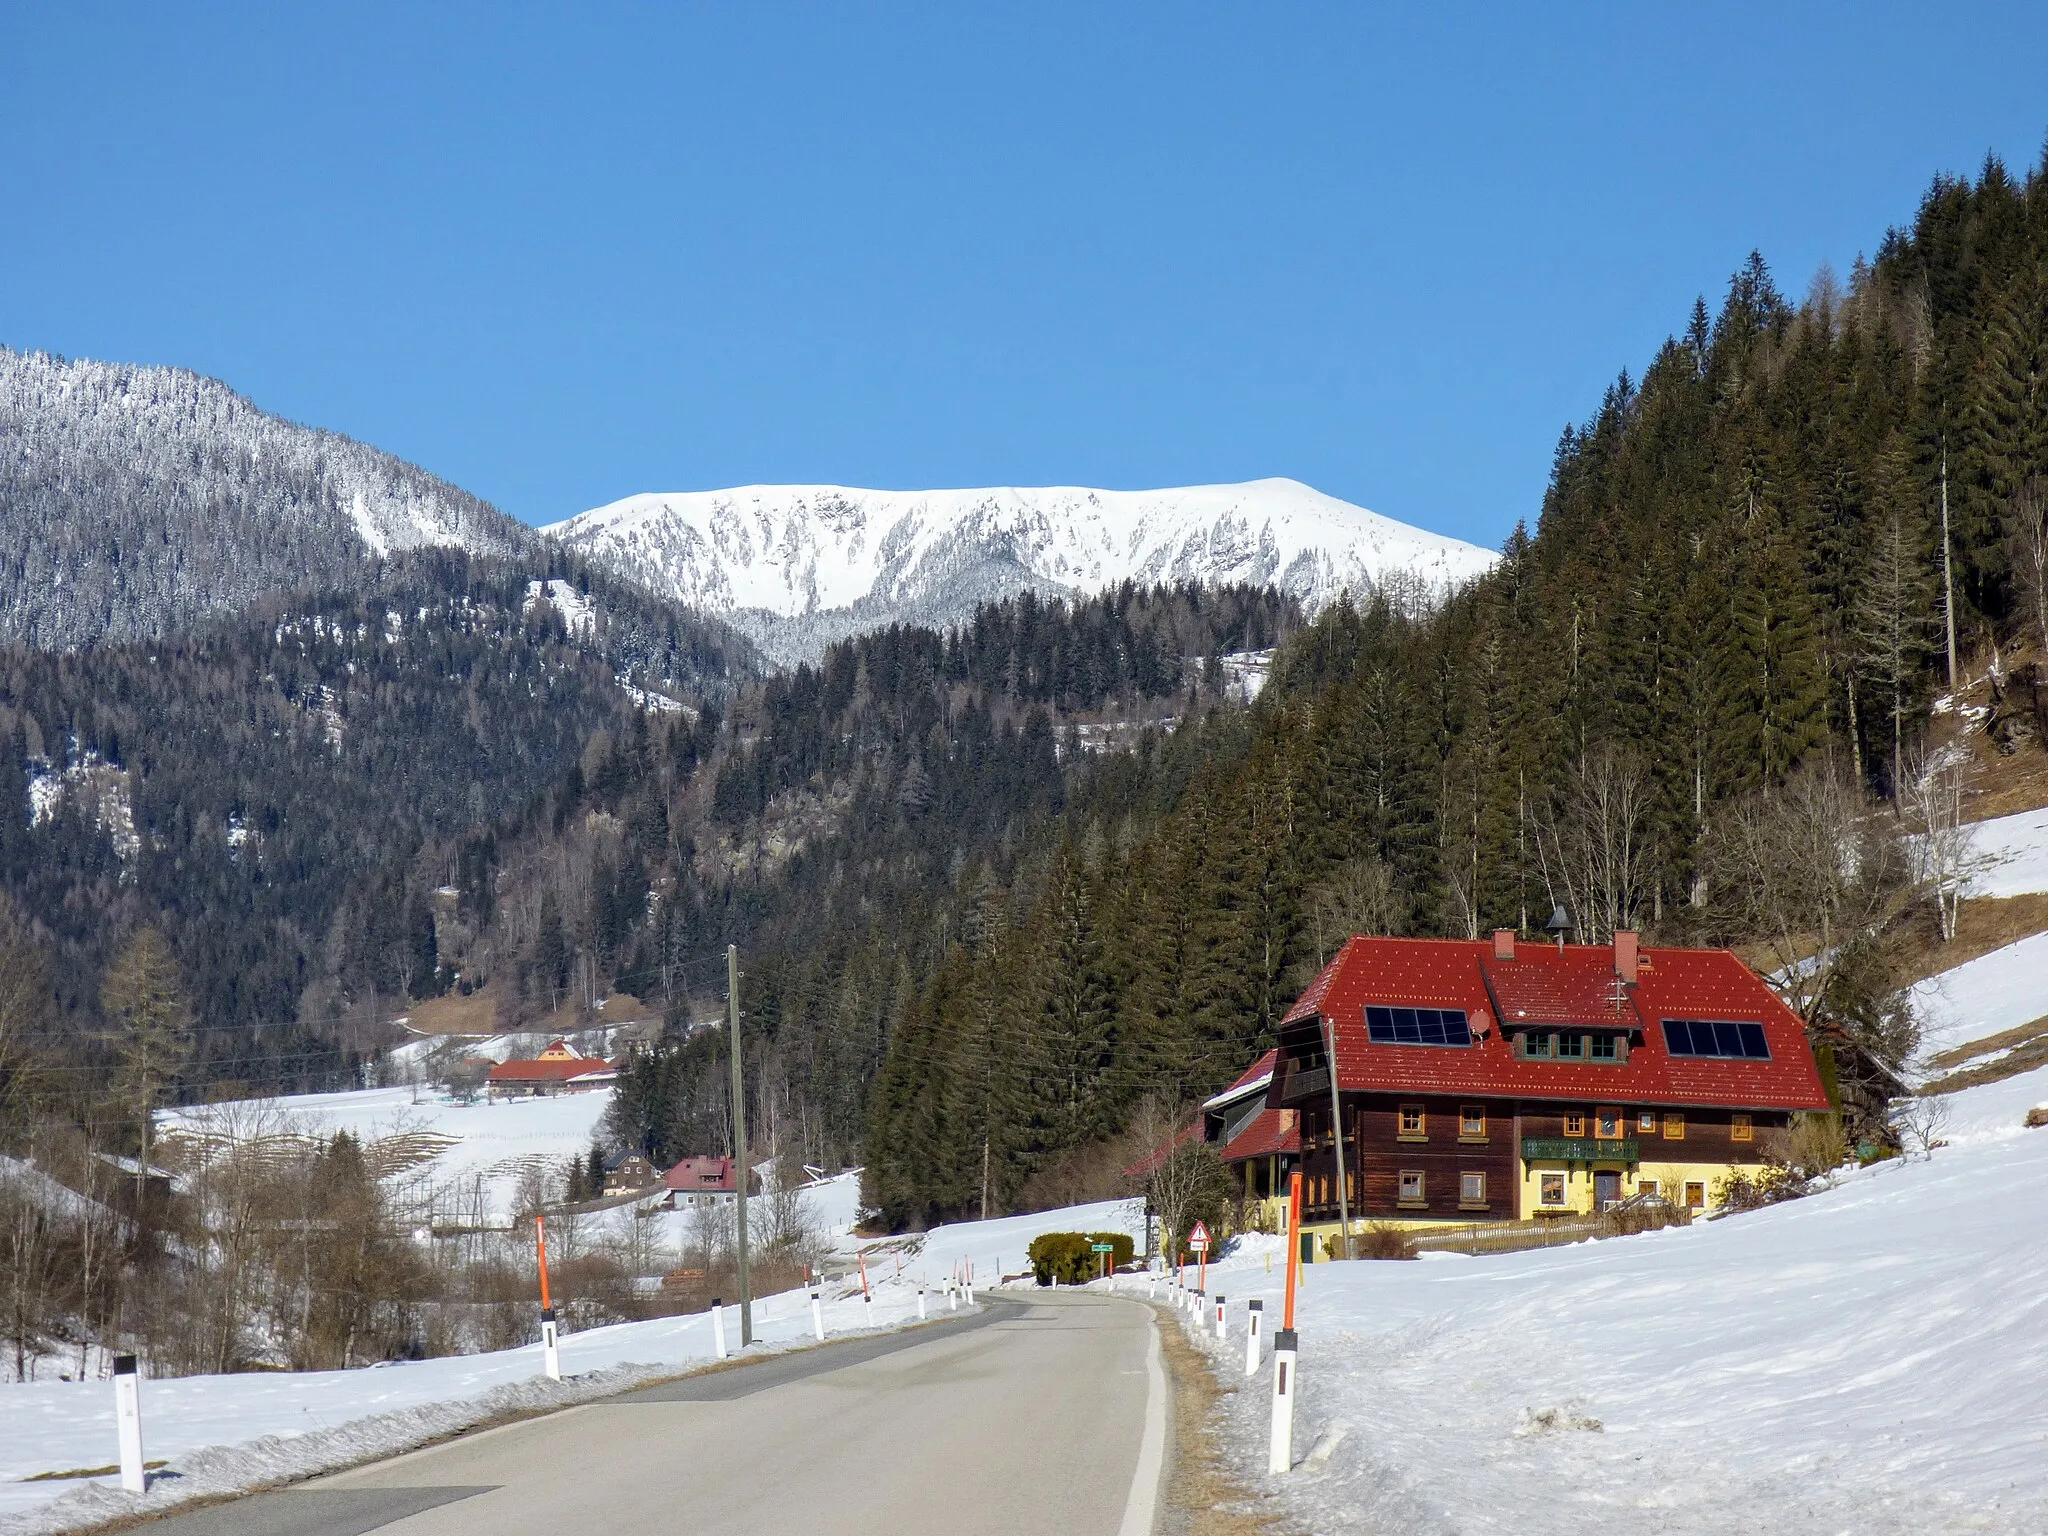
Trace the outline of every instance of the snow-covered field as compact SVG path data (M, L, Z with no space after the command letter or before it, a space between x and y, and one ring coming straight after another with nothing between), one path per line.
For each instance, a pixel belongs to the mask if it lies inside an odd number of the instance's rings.
M1296 1316L1301 1340L1298 1460L1323 1443L1323 1465L1266 1476L1271 1370L1223 1408L1242 1472L1316 1531L1512 1532L1582 1536L1629 1532L1915 1533L2048 1531L2048 1131L2020 1128L2026 1109L2048 1097L2048 1071L1951 1095L1950 1143L1926 1160L1876 1165L1809 1199L1684 1229L1501 1257L1308 1266ZM2020 1004L2012 990L2048 940L2030 940L1950 974L1942 1001L1954 1017L1997 1020ZM1280 1303L1280 1264L1267 1273L1268 1240L1211 1268L1211 1290L1231 1297L1232 1342L1218 1359L1225 1381L1242 1379L1242 1299Z
M1970 897L2004 897L2048 891L2048 809L2018 813L1973 824L1970 830L1969 856L1976 865L1967 883Z
M400 1087L344 1093L303 1095L179 1109L162 1116L163 1135L248 1135L254 1127L327 1139L345 1129L367 1149L390 1138L406 1137L421 1151L441 1148L406 1173L418 1189L433 1196L438 1213L452 1217L473 1211L483 1220L501 1224L508 1219L523 1180L538 1170L559 1177L569 1162L584 1156L611 1101L611 1090L463 1105L431 1090Z

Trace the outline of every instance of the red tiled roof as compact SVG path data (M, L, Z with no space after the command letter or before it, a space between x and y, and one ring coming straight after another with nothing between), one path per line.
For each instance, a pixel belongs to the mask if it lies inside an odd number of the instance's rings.
M666 1172L663 1183L668 1190L679 1192L734 1192L736 1188L732 1158L703 1156L683 1159Z
M1606 946L1521 946L1513 960L1497 960L1489 942L1360 937L1353 938L1286 1016L1282 1027L1317 1017L1333 1020L1339 1087L1345 1091L1461 1092L1493 1096L1818 1109L1827 1104L1801 1019L1737 957L1727 950L1643 949L1635 986L1618 996L1613 950ZM1642 1032L1624 1064L1517 1060L1507 1031L1497 1027L1497 1012L1511 1029L1517 1022L1625 1024ZM1367 1004L1462 1009L1479 1041L1471 1048L1376 1044L1368 1040L1363 1010ZM1760 1023L1770 1046L1771 1060L1674 1058L1666 1053L1661 1021L1666 1018L1703 1018Z
M1267 1108L1250 1121L1221 1151L1223 1161L1230 1163L1276 1154L1299 1154L1301 1149L1298 1117L1291 1111Z
M506 1061L493 1068L488 1077L489 1082L520 1082L529 1083L562 1082L590 1075L616 1076L616 1068L610 1063L601 1059L572 1057L551 1059L521 1059Z

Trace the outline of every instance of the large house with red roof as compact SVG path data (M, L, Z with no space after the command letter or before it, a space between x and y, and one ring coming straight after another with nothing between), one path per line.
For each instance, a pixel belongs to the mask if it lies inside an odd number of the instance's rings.
M1699 1208L1720 1177L1765 1161L1798 1113L1830 1108L1801 1019L1752 971L1729 951L1639 947L1635 933L1619 932L1610 946L1521 944L1510 929L1487 942L1353 937L1282 1020L1265 1109L1299 1114L1304 1224L1333 1233L1340 1214L1339 1179L1354 1223L1482 1222L1590 1212L1644 1192Z

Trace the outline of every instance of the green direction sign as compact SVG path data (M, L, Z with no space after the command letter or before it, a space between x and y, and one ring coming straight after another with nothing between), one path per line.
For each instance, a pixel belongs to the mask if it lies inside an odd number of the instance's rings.
M1092 1251L1098 1253L1110 1253L1114 1251L1114 1244L1104 1243L1095 1243L1091 1245Z

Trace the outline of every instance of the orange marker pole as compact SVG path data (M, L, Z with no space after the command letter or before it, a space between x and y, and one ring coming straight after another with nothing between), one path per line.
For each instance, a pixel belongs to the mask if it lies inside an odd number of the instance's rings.
M551 1306L544 1227L544 1218L537 1215L534 1219L536 1230L540 1287L542 1307L544 1311L552 1311Z
M1286 1261L1283 1329L1294 1329L1295 1302L1300 1249L1299 1239L1302 1175L1298 1171L1291 1174L1288 1211L1288 1245Z

